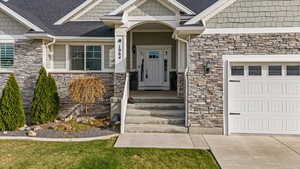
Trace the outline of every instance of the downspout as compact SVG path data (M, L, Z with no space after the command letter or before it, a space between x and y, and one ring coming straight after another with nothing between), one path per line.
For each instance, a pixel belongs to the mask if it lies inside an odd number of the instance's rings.
M53 39L53 40L47 44L46 45L46 55L48 58L50 54L51 56L51 60L50 69L54 68L53 67L53 63L52 65L53 60L53 56L54 52L50 50L50 48L49 47L54 44L56 43L56 38L53 36L50 37ZM47 66L45 65L44 65L45 67ZM46 57L45 59L47 59Z
M180 41L186 44L186 67L184 75L185 75L185 113L186 111L185 116L185 125L188 129L188 133L189 133L190 125L188 121L189 106L188 101L188 97L189 89L188 80L189 64L189 41L186 40L179 37L178 36L175 31L173 35L174 39L175 39ZM190 35L189 38L190 40Z

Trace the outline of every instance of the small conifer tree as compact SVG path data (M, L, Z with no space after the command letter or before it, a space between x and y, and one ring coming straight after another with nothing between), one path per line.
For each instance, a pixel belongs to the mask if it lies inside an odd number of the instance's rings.
M51 96L50 95L51 109L50 111L51 115L51 119L49 120L54 120L57 116L59 112L60 108L60 101L59 97L56 83L54 78L49 74L48 77L49 84L49 88Z
M32 123L35 124L41 124L46 123L55 119L57 114L58 114L59 108L59 101L56 84L55 81L50 75L48 76L46 71L44 67L42 67L39 72L39 75L34 92L34 97L32 102L30 118Z
M4 131L11 131L15 130L20 127L24 126L25 122L25 116L23 104L23 100L21 92L16 80L13 74L12 73L9 77L7 82L3 90L1 99L0 100L0 130Z

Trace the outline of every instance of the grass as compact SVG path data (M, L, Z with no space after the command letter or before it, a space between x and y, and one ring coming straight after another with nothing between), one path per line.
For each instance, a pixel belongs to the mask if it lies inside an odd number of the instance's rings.
M159 149L125 149L113 148L113 145L116 139L109 139L111 140L100 141L96 141L77 143L74 142L70 143L36 142L30 141L0 141L0 168L3 169L219 169L219 168L210 152L199 150L181 150Z

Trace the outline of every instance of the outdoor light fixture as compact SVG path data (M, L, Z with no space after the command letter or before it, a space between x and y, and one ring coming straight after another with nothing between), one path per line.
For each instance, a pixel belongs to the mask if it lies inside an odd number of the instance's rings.
M132 48L132 53L135 54L136 54L136 48L135 44Z
M210 61L207 61L204 65L204 73L206 74L210 73L211 69L212 69L212 65Z

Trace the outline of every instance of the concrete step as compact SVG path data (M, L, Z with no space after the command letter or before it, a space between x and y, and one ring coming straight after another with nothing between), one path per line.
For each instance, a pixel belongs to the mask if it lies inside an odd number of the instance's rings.
M125 127L125 131L129 133L187 133L187 128L183 126L177 125L160 125L142 124L127 124Z
M184 103L184 99L180 97L131 97L129 100L130 103Z
M139 109L143 110L147 109L150 110L148 109L154 110L152 109L159 110L184 110L185 106L183 103L137 103L133 104L128 104L128 109Z
M183 110L163 110L147 109L142 109L144 110L138 109L128 109L127 112L127 116L146 116L163 117L184 117L185 115L185 111Z
M168 124L183 125L184 123L184 118L172 117L161 117L143 116L127 116L126 119L126 124Z

